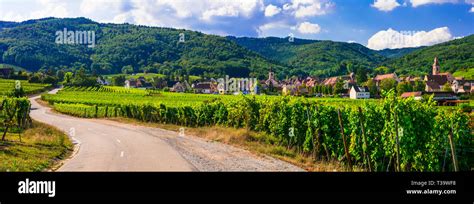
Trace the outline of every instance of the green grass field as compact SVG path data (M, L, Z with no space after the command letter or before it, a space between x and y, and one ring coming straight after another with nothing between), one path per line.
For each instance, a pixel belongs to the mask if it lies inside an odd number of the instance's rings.
M19 171L21 172L42 171L46 170L54 165L56 161L64 158L68 156L72 149L73 145L65 134L58 130L50 126L40 123L34 122L34 127L27 130L21 133L21 141L18 133L8 133L6 137L6 141L0 141L0 172L15 172Z

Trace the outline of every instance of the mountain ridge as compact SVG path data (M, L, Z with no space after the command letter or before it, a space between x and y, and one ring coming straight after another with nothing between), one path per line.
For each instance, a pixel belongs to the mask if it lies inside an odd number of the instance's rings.
M99 23L83 17L78 18L52 18L34 19L21 22L0 21L0 63L6 63L24 67L31 71L48 68L74 70L83 67L97 74L119 73L126 67L131 66L134 72L148 71L171 75L204 75L212 77L225 74L238 77L252 76L265 79L270 68L276 71L278 77L315 75L325 77L346 74L360 68L372 70L379 66L388 66L390 71L395 71L399 73L420 75L425 72L430 65L432 54L425 52L435 52L443 63L445 57L448 66L455 66L447 71L454 71L474 65L472 54L467 48L471 48L473 35L465 37L469 40L456 49L464 53L459 57L449 51L457 48L450 45L463 39L455 40L427 47L377 50L372 50L361 44L326 40L296 39L291 43L287 38L270 37L264 38L240 37L211 35L196 31L170 28L125 24ZM65 28L72 30L90 30L96 33L97 45L93 50L84 46L58 45L54 43L54 33ZM180 34L184 34L186 42L180 44L179 39Z

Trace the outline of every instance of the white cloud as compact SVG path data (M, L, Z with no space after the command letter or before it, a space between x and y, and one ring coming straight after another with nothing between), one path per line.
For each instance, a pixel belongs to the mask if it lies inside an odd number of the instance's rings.
M328 14L332 9L336 5L328 0L291 0L291 2L284 5L283 8L284 10L289 11L297 18L302 18L316 16Z
M384 30L378 32L371 37L368 41L368 47L375 50L379 50L388 48L392 49L399 48L411 47L428 46L448 41L454 39L448 27L440 27L427 32L426 31L410 32L400 32L392 29Z
M396 1L398 0L375 0L373 4L370 6L377 8L378 10L385 11L390 11L401 5Z
M452 3L456 3L459 1L457 0L410 0L411 3L413 7L417 7L422 5L431 4L435 4Z
M298 27L298 31L303 34L316 34L320 32L321 31L321 27L317 24L313 24L309 22L302 22Z
M281 8L278 7L274 5L270 4L265 8L265 13L263 14L267 17L271 17L280 13L281 12Z
M129 16L125 19L133 19L135 23L147 25L155 25L154 22L162 22L157 25L166 24L166 22L172 22L185 21L185 19L201 20L205 22L211 22L217 18L222 17L239 17L248 18L252 16L257 12L264 10L263 0L242 0L238 1L218 0L202 0L198 1L194 0L116 0L112 1L108 0L83 0L79 9L84 13L95 16L99 16L103 13L110 13L107 17L100 18L106 21L119 21L123 20L125 16ZM186 22L182 22L179 24L186 24Z
M259 37L277 36L278 37L286 37L293 33L293 32L297 32L301 34L316 34L321 32L322 31L321 27L317 24L314 24L309 22L305 22L295 25L289 23L285 21L276 21L278 22L273 22L267 23L258 27L257 32Z
M30 4L35 6L36 9L26 12L21 12L3 9L0 5L0 20L9 21L22 21L31 19L35 19L54 16L55 17L69 17L70 15L67 8L67 3L59 0L39 0L34 2L30 2Z
M295 29L294 26L292 26L286 22L282 21L277 21L279 22L275 22L267 23L258 27L257 32L259 37L278 36L282 37L281 35L283 32L285 36L286 35L290 34L291 31Z
M470 10L469 11L469 12L474 13L474 0L466 0L467 5L468 4L471 4L472 6Z
M106 0L83 0L81 3L79 8L81 12L85 14L89 14L100 11L101 10L107 10L109 11L117 9L121 3L121 1L113 1L113 2Z
M215 8L217 9L206 10L202 15L202 19L203 19L207 21L212 20L213 17L235 17L239 16L240 12L233 7L231 6L224 6L226 7Z

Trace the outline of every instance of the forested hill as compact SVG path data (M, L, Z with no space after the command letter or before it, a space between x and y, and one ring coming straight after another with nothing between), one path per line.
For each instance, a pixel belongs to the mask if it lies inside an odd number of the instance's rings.
M435 57L439 58L441 70L443 72L447 71L453 73L458 70L472 68L474 68L474 34L469 36L424 48L412 52L399 58L388 60L382 64L401 74L416 74L420 75L425 74L431 71L431 66Z
M296 75L303 76L309 75L330 76L341 75L364 68L370 71L379 66L385 65L392 71L402 74L422 75L428 72L435 56L439 56L442 71L452 72L461 69L474 67L473 47L474 35L429 47L375 51L356 43L295 39L290 43L287 38L252 38L222 37L193 31L168 28L151 27L126 24L101 24L85 18L46 18L19 22L0 22L0 64L12 64L33 71L40 69L59 69L76 70L83 67L93 73L102 74L149 71L169 75L196 75L213 77L227 75L238 77L255 76L259 78L265 78L269 69L274 69L280 78ZM90 48L85 45L55 44L56 32L65 28L69 31L94 31L96 36L96 47ZM180 33L184 33L185 42L179 42Z
M470 68L474 68L474 34L463 38L454 40L436 45L425 47L393 49L387 49L378 51L369 49L362 45L355 43L294 39L294 42L289 42L287 38L283 38L267 37L269 38L228 37L228 38L249 49L261 54L262 56L290 67L293 73L299 73L303 72L315 75L331 76L335 75L346 74L359 68L364 67L370 71L379 66L386 66L388 71L406 75L416 75L420 76L424 75L430 71L433 60L436 55L440 60L441 66L441 70L453 73L458 70L464 70Z
M174 73L196 75L218 75L227 74L233 76L258 76L263 79L270 67L277 71L285 69L284 67L270 62L254 52L244 48L225 38L213 35L208 35L198 32L168 28L149 27L124 24L100 24L85 18L72 18L66 19L48 18L44 19L26 21L21 23L0 22L0 50L1 62L21 66L33 71L43 68L77 69L83 67L99 74L118 73L125 67L133 67L135 72L146 70L167 74ZM55 43L56 31L62 31L65 27L69 31L95 31L97 45L93 48L89 48L85 45L68 45ZM184 34L185 43L179 42L180 33Z
M385 49L377 51L377 53L388 58L398 58L408 54L414 51L424 48L426 46L421 46L423 47L405 48L389 49Z
M250 38L244 37L240 38L232 37L228 38L249 49L259 53L265 57L291 67L294 73L303 72L313 75L317 75L330 76L334 75L345 74L352 69L356 67L374 68L378 64L387 59L376 51L366 48L365 46L355 43L336 42L332 41L304 40L295 38L292 43L286 38L277 38L273 37L263 38Z

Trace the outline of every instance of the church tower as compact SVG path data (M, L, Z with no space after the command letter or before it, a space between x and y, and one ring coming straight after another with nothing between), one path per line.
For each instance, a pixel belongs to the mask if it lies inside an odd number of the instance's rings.
M435 56L434 61L432 68L432 75L438 75L439 73L440 66L439 65L438 58L436 57Z
M270 70L268 74L268 80L274 80L274 72L273 72L271 67L270 66Z

